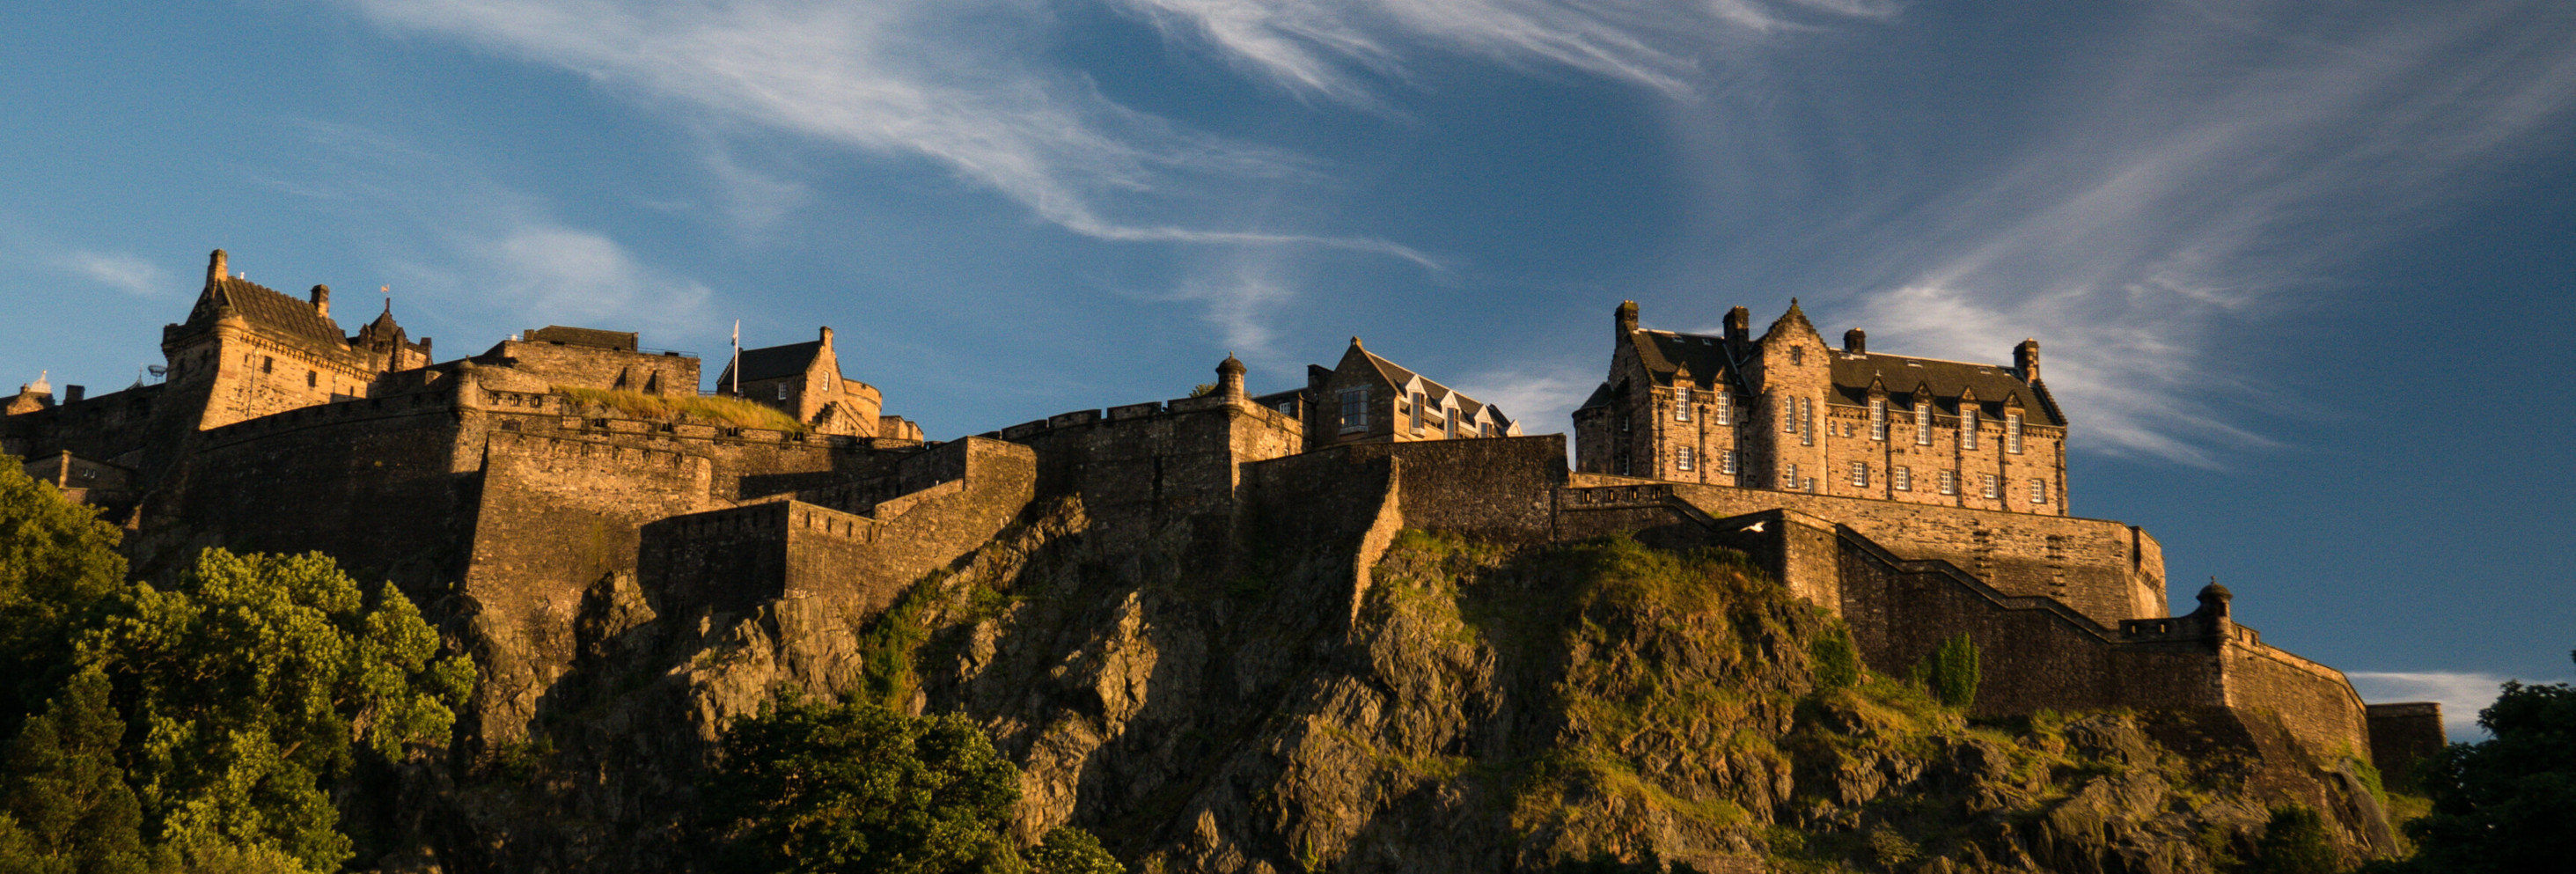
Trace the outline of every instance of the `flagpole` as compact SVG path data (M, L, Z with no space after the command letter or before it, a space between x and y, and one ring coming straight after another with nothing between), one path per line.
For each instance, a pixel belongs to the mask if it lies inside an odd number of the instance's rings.
M740 366L740 355L739 318L733 325L732 340L732 362L729 370L732 380L731 388L734 396L739 398Z

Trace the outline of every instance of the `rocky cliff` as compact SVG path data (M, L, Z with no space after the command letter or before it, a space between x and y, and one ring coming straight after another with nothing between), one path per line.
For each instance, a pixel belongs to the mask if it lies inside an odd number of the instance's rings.
M1022 836L1070 823L1096 832L1133 870L1243 872L1615 869L2174 872L2219 870L2251 852L2275 803L2322 797L2331 838L2353 859L2386 840L2371 788L2348 767L2219 739L2189 713L2046 714L2007 723L1972 723L1901 680L1818 669L1849 641L1841 626L1729 552L1668 553L1617 538L1562 545L1508 545L1392 528L1387 519L1236 519L1222 537L1190 518L1107 542L1075 498L1045 500L982 548L921 582L888 612L864 617L827 598L778 599L742 613L663 614L628 574L598 580L582 604L575 667L544 695L524 742L461 751L455 768L418 768L372 826L388 836L386 867L462 871L671 870L705 854L685 826L697 776L719 727L783 690L871 695L977 719L1023 770Z

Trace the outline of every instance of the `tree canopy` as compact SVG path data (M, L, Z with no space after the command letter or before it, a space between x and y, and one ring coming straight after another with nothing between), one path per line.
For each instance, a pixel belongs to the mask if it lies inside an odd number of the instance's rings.
M2473 744L2453 744L2418 767L2422 785L2433 802L2431 813L2404 825L2419 847L2415 857L2397 870L2469 873L2563 870L2576 855L2576 688L2566 684L2528 685L2508 681L2495 702L2481 712L2478 722L2490 732L2491 740Z
M824 702L791 697L767 704L759 715L736 721L722 736L720 762L705 782L710 830L725 844L728 868L749 872L888 872L899 874L1038 871L1042 874L1113 874L1124 870L1088 833L1057 828L1024 857L1004 831L1019 794L1017 770L999 756L981 730L959 715L910 717L869 701Z

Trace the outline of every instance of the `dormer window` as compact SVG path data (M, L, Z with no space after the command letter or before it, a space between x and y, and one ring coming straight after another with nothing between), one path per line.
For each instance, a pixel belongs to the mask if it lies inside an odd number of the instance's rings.
M1425 395L1421 392L1415 392L1411 394L1410 415L1410 431L1415 434L1420 434L1423 428Z
M1888 412L1886 399L1871 399L1870 406L1870 439L1877 441L1885 441L1888 436Z
M1691 407L1693 403L1692 388L1688 386L1682 386L1675 389L1674 420L1681 422L1691 421Z
M1922 446L1932 445L1933 427L1932 407L1928 401L1917 401L1914 408L1916 435L1915 444Z
M2011 454L2022 454L2022 430L2023 418L2020 412L2008 412L2006 418L2006 451Z
M1730 396L1720 392L1714 404L1715 425L1733 425L1732 400Z
M1973 451L1978 449L1978 433L1980 429L1980 412L1973 404L1963 404L1960 440L1962 450Z

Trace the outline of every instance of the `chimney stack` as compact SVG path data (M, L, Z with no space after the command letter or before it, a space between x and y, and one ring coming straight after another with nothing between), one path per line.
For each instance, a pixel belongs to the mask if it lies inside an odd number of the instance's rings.
M212 288L221 280L229 276L226 251L217 248L211 253L209 266L207 274L207 287Z
M1844 345L1847 352L1858 354L1866 354L1866 342L1865 331L1858 328L1853 328L1846 331L1844 338Z
M1614 312L1614 349L1617 344L1628 342L1630 337L1639 327L1639 307L1632 299L1619 305Z
M822 326L819 332L819 341L822 348L828 350L833 348L834 338L834 330L827 326Z
M329 318L329 305L330 291L327 285L316 284L310 291L309 298L318 315L324 318Z
M85 398L85 386L76 384L65 385L64 403L68 404L81 401Z
M2035 339L2026 339L2014 348L2014 364L2024 382L2037 382L2040 378L2040 356L2039 345Z
M1749 339L1749 310L1742 306L1736 306L1729 311L1724 322L1724 336L1726 340L1741 342Z

